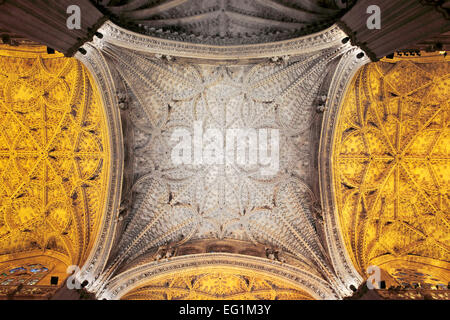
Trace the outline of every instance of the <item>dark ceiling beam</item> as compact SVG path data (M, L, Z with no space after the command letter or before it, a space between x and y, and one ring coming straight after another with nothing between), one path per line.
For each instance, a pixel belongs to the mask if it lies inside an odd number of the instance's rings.
M306 11L299 10L285 6L285 5L275 1L271 0L256 0L254 1L269 9L271 9L284 15L294 19L297 21L314 23L319 20L324 20L328 18L327 14L314 13ZM336 11L328 10L329 14L336 14Z
M4 29L41 44L45 45L63 53L67 56L72 56L83 43L90 40L95 32L106 19L99 10L87 0L60 0L56 1L42 0L0 0L0 28ZM78 5L81 10L81 29L75 29L71 30L67 28L67 19L71 16L67 12L67 8L74 4Z
M436 38L450 30L450 22L446 6L449 1L416 0L360 0L355 4L353 8L342 17L338 22L341 27L351 38L352 44L357 45L363 49L373 61L377 60L392 53L397 50L419 48L416 44L426 41L429 39ZM367 24L367 19L372 15L367 13L367 8L371 5L376 5L380 7L381 11L381 29L368 29Z
M131 12L125 14L126 17L133 19L145 19L149 18L154 15L156 15L171 9L185 3L190 0L171 0L166 2L165 2L156 6L139 10Z
M207 20L217 19L221 11L213 11L197 15L184 17L167 19L153 20L137 20L136 23L152 27L161 27L177 25L181 25L190 24Z
M324 6L319 5L317 0L303 0L299 1L293 0L289 0L291 1L281 1L290 7L296 7L298 11L299 9L304 10L315 13L319 14L328 15L332 15L336 13L336 9L328 8ZM355 0L347 0L351 2ZM273 0L267 0L270 1L275 1Z
M229 11L225 11L227 16L238 21L244 21L251 24L260 25L264 27L270 26L271 27L278 27L284 29L300 29L306 27L307 23L286 22L257 17L246 15L240 13Z
M136 10L148 4L150 2L147 0L133 0L135 1L131 1L123 5L119 6L113 6L108 3L107 3L103 5L113 12L115 13L118 12L122 12Z

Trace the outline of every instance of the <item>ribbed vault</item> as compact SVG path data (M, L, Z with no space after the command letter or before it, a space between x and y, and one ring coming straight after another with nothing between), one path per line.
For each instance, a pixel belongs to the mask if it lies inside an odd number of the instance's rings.
M94 243L105 205L109 160L108 133L100 97L89 73L77 60L65 58L59 53L47 54L45 46L25 46L13 47L2 45L0 49L0 260L2 268L6 270L8 265L13 271L21 258L27 258L27 265L32 264L32 257L51 256L63 266L59 266L59 276L64 278L67 265L82 265L86 260ZM18 284L19 277L9 285ZM47 270L55 269L48 264ZM8 270L5 277L12 275Z
M86 54L77 55L94 73L108 96L117 96L116 104L120 108L124 138L125 167L120 211L109 220L117 224L114 240L104 229L105 240L98 244L105 253L96 252L80 274L78 279L89 281L88 289L96 292L98 297L108 296L113 284L123 278L139 261L158 252L175 249L192 242L204 240L243 241L250 245L267 247L269 260L277 252L288 255L293 263L331 286L334 299L350 293L349 285L357 282L342 265L334 266L325 235L318 194L317 153L319 141L318 128L330 82L336 77L336 67L344 83L355 68L366 61L358 49L343 41L345 34L335 26L313 35L279 43L289 55L277 56L278 48L271 45L232 47L210 47L194 44L176 44L131 32L108 22L99 31L103 36L85 46ZM249 153L248 145L242 152L232 140L218 143L221 148L232 147L234 156L231 161L209 163L204 156L198 163L195 155L189 154L190 163L174 163L173 153L179 141L173 138L174 132L181 130L194 139L193 148L207 150L212 141L204 135L208 129L216 130L226 140L227 130L266 130L268 152L278 163L237 163L236 152ZM148 267L161 262L156 256L143 264ZM270 143L273 130L279 138L275 146ZM106 252L105 243L111 243L110 251ZM322 292L316 291L322 297L329 295Z
M287 283L281 279L271 278L266 275L237 269L229 269L222 267L205 267L179 273L169 274L151 279L143 285L137 288L132 290L121 297L122 300L314 300L312 296L301 289Z
M335 196L343 237L354 264L362 275L367 276L367 268L371 265L376 265L389 273L400 285L422 283L447 285L450 279L449 195L450 157L449 107L450 81L450 65L442 55L424 53L422 57L386 59L364 66L354 78L342 106L336 131L333 156Z
M132 266L108 281L101 291L96 294L98 299L142 299L143 297L153 299L248 299L252 300L261 299L300 299L304 300L317 299L337 299L338 295L328 282L320 277L300 268L261 258L238 254L220 253L211 253L207 254L193 254L162 259L158 261L148 262Z
M89 38L76 55L80 62L18 39L19 47L0 46L0 297L16 292L44 297L55 290L48 285L53 274L64 279L67 266L74 264L83 268L75 277L100 299L339 299L351 294L350 285L357 286L368 276L367 267L379 266L392 284L446 285L450 281L449 192L450 135L448 130L450 70L448 63L441 55L423 53L421 58L396 57L362 67L368 60L357 44L371 52L346 23L332 25L354 3L330 0L106 0L94 2L112 18L98 29L100 12L92 12L88 29L65 39L56 36L50 41L71 53ZM266 131L266 144L275 134L280 140L268 147L265 161L256 163L216 162L196 158L197 148L211 151L211 139L203 134L211 128L226 138L228 130ZM193 163L175 163L173 155L178 142L172 136L181 130L192 137ZM421 0L411 12L426 12L432 30L441 24L431 6L423 9ZM394 47L373 33L362 31L386 52ZM34 34L44 24L35 16L24 34ZM251 138L247 137L249 144L239 151L232 141L233 154L251 152ZM416 20L405 14L409 29L416 30ZM17 13L19 7L33 8L21 2L7 7ZM360 11L354 11L349 21L359 21ZM229 141L220 141L216 147L228 147ZM54 22L66 23L59 12ZM32 13L47 14L44 7ZM6 12L12 24L16 18ZM398 36L395 27L389 37Z
M332 25L342 13L351 6L350 2L344 5L341 1L295 0L182 0L158 1L132 0L124 1L104 0L102 4L108 12L116 16L118 25L129 25L133 23L140 26L139 32L153 36L175 40L199 43L222 44L260 43L293 38L320 31Z

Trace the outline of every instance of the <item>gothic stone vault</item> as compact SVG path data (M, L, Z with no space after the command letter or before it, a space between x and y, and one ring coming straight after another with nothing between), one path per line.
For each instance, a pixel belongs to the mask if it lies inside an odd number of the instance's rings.
M377 265L397 280L389 282L406 286L419 282L423 287L436 286L446 287L450 279L450 257L449 218L450 208L448 200L449 185L449 148L450 138L448 128L449 118L449 62L442 56L423 53L422 57L397 57L364 66L355 77L339 112L332 158L335 196L345 242L354 264L361 274L366 274L368 266Z
M127 22L132 22L139 27L135 29L140 33L155 37L179 41L212 45L235 45L278 41L295 38L323 30L330 26L351 7L355 1L330 0L326 1L314 0L303 1L289 0L191 0L159 1L126 0L119 3L113 0L105 0L100 3L107 14L113 17L120 26Z
M318 173L318 156L321 114L328 104L339 104L348 82L359 67L368 61L358 48L342 40L347 36L335 25L321 32L295 39L266 44L235 46L208 46L170 41L130 32L107 21L98 31L104 36L84 46L86 53L76 55L93 73L101 90L104 103L120 111L120 128L122 132L124 165L120 207L105 216L102 230L89 260L77 276L80 281L88 281L88 290L94 291L101 298L117 298L142 283L144 274L151 276L159 269L174 272L196 256L198 265L234 264L235 268L252 265L256 258L261 266L313 297L338 299L350 294L349 285L358 286L362 279L352 265L334 221L327 225L320 203ZM193 133L199 120L204 128L214 128L222 132L232 128L275 129L279 131L279 169L268 175L261 175L261 165L193 164L173 164L171 152L176 143L170 138L175 129L183 129ZM213 246L200 255L178 249L194 241L242 241L247 246L264 247L255 258L243 253L236 260L227 256L210 262L215 252L231 252L222 246ZM329 86L333 88L329 102L323 97L329 95Z
M50 55L44 46L24 46L16 47L0 45L0 260L2 296L14 291L19 285L23 286L18 295L34 292L38 295L53 292L55 288L50 288L50 275L59 277L61 285L67 276L66 270L69 265L84 265L101 227L103 212L109 209L104 205L108 198L108 179L110 169L110 144L108 137L108 127L100 97L92 77L84 66L74 58L66 58L60 53Z

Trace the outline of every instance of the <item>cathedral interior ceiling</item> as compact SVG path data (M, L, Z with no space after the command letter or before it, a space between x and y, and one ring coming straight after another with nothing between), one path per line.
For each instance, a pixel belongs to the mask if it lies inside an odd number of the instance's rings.
M418 58L397 57L370 64L360 49L343 40L347 35L332 22L343 12L333 1L236 0L204 1L185 0L159 1L100 1L116 17L142 25L139 34L106 22L92 41L85 44L74 60L59 53L47 54L45 47L23 44L17 47L0 45L0 294L8 294L2 286L23 283L48 285L50 273L64 277L67 265L84 266L77 278L89 282L87 289L101 297L131 299L289 299L342 298L351 294L350 285L357 285L368 276L367 268L375 264L399 284L410 283L447 284L450 279L449 196L450 135L448 130L450 69L446 59L430 53ZM241 129L266 132L266 162L220 162L213 154L228 146L227 132ZM181 136L174 139L174 132L187 132L191 163L173 161ZM233 154L252 150L250 144L241 149L232 142ZM224 140L204 134L215 129Z
M137 288L132 290L121 297L122 300L315 300L312 296L303 290L283 281L282 279L272 278L266 274L237 269L220 267L197 268L184 272L178 272L171 274L167 274L150 280Z
M267 298L272 299L286 299L286 295L280 293L290 291L299 297L318 299L338 299L340 294L331 284L320 276L311 273L301 267L294 266L278 261L271 261L267 258L251 257L246 255L221 252L192 254L165 258L148 263L137 264L107 281L104 288L97 292L97 298L102 299L119 299L144 287L154 286L153 283L165 283L167 296L177 299L205 299L209 293L209 298L222 299L234 299L238 298L253 299ZM198 295L194 292L190 295L179 295L183 290L186 294L189 288L183 287L182 281L190 281L190 288L201 277L209 278L213 281L220 280L217 278L230 277L234 279L233 285L224 285L219 288L220 292L211 292L203 291L203 296ZM271 285L271 296L259 296L250 292L254 290L263 293L259 290L268 290ZM250 278L261 283L267 281L264 286L252 286ZM171 288L167 281L178 278ZM159 288L160 294L159 298L164 298L163 288ZM177 298L172 295L173 291L178 291ZM278 295L274 291L278 288L282 289Z
M91 289L101 291L109 281L132 266L136 261L165 247L177 247L189 242L205 239L229 239L264 245L275 251L284 251L311 273L316 274L334 286L338 297L348 293L348 281L355 281L336 272L325 243L318 188L317 154L320 126L314 126L320 118L328 87L337 65L353 68L367 60L357 58L359 49L341 41L346 35L335 26L318 34L286 43L286 48L298 52L290 56L272 57L277 48L264 45L242 48L258 59L237 63L233 61L219 61L215 63L202 59L203 53L212 56L207 48L193 45L187 55L196 57L186 62L177 47L171 49L175 57L158 53L158 47L147 47L152 38L129 32L108 22L100 31L104 35L85 46L87 55L76 55L94 70L109 70L111 76L98 74L101 83L112 81L117 92L108 93L117 96L122 119L125 159L121 210L114 245L107 257L95 257L96 263L106 262L93 280ZM234 129L267 130L267 150L278 163L264 163L208 162L204 156L197 162L194 149L203 148L200 152L206 152L213 143L227 149L226 132ZM180 141L172 136L181 129L188 133L194 154L189 154L190 163L175 163L173 154ZM225 140L220 143L203 135L210 129L217 130ZM239 48L229 49L216 48L224 57L239 56ZM275 130L279 139L275 146L269 142ZM161 41L161 46L167 48L168 42ZM235 155L238 146L231 143Z
M332 1L310 0L306 1L290 0L191 0L151 1L129 0L123 1L105 0L101 2L108 12L116 16L117 22L121 25L132 22L140 27L137 31L147 35L174 40L189 41L187 42L227 45L249 43L258 43L276 41L294 38L320 31L332 25L351 3L342 5L341 1Z
M0 49L0 267L4 269L9 263L13 269L22 257L53 257L52 265L45 265L48 270L52 269L56 261L66 266L58 271L63 279L67 276L65 270L68 265L82 265L86 260L98 232L104 205L109 163L109 151L106 123L100 98L93 80L85 67L77 59L65 58L61 53L47 54L46 47L28 46L12 47L3 44Z
M221 239L210 238L206 239L201 239L191 240L185 243L174 246L161 246L150 251L119 269L116 273L120 274L134 268L145 265L166 261L173 257L188 257L192 255L215 253L226 253L239 255L243 256L264 258L264 260L282 263L298 268L302 270L306 270L314 276L318 277L322 277L321 273L304 261L299 260L296 256L285 251L270 248L260 243L254 243L247 241L228 238Z
M345 243L354 264L361 274L366 275L369 265L377 265L390 274L400 284L424 283L447 285L450 279L450 227L449 222L450 204L449 200L450 176L450 133L449 128L450 106L450 64L443 56L430 55L422 57L386 59L364 66L353 79L339 114L333 151L335 197Z

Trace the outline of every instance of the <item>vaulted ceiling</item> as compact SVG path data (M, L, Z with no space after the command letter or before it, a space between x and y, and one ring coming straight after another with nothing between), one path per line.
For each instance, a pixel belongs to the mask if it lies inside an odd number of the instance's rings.
M334 170L335 196L345 243L355 265L361 274L366 274L369 266L376 265L385 270L401 284L410 283L423 283L447 285L450 278L450 204L449 200L450 176L450 133L449 129L450 105L450 64L442 56L434 54L422 57L397 57L364 66L354 77L340 111L333 156Z
M157 269L162 268L168 263L177 269L177 264L160 258L162 250L181 259L196 260L196 255L171 251L195 241L243 241L246 246L266 246L268 250L257 257L266 261L272 256L278 272L283 273L316 298L339 298L350 292L349 285L358 282L345 274L341 266L333 265L325 238L320 202L317 157L322 109L317 106L326 102L327 86L334 77L336 65L349 63L348 68L364 63L358 49L344 41L345 35L337 26L318 34L286 42L286 51L292 55L272 56L279 51L268 44L240 49L215 48L217 55L204 46L194 44L184 46L190 58L161 54L158 48L148 48L148 36L131 33L109 22L98 31L104 36L86 46L86 55L77 55L95 74L106 96L117 97L123 130L124 166L120 214L111 211L109 220L118 225L114 229L103 228L98 244L104 252L97 250L79 277L89 281L88 289L97 292L98 297L117 298ZM178 142L173 139L174 132L184 130L194 141L189 140L188 145L205 152L210 142L206 135L207 129L216 130L223 136L231 129L269 130L270 141L275 130L279 139L266 150L277 163L249 162L209 162L204 156L192 163L176 163L173 154ZM217 144L232 149L235 156L238 144L228 140ZM237 61L233 55L250 58ZM290 264L283 264L288 255ZM214 250L205 252L207 258ZM198 158L189 154L189 160ZM160 46L171 45L162 41ZM116 92L110 91L113 83ZM295 264L296 271L289 270Z
M122 300L232 300L315 300L312 296L303 290L278 278L272 278L262 273L236 269L229 269L222 267L210 268L203 268L193 269L187 272L168 274L150 279L144 284L122 296Z
M25 257L51 256L64 265L82 265L87 258L98 231L104 206L109 162L108 134L100 98L91 76L83 65L73 58L64 58L61 53L47 54L45 46L27 46L13 47L2 45L0 49L0 243L0 262L19 268L16 260Z
M309 0L305 1L293 0L183 0L161 1L131 0L121 1L105 0L101 3L109 13L115 15L119 24L127 24L132 23L140 26L139 32L158 37L199 43L234 44L267 42L292 38L322 30L332 25L340 15L350 7L350 3L344 4L340 1Z
M338 1L240 0L205 1L185 0L157 1L100 1L116 20L105 23L76 56L78 60L65 58L60 53L48 54L43 46L0 46L0 273L0 294L7 294L12 274L19 283L48 282L50 271L64 278L66 266L73 264L83 267L76 277L100 298L123 299L263 298L272 299L341 299L368 277L368 266L378 265L394 284L414 283L447 284L450 279L449 238L449 75L448 59L437 53L416 57L385 59L373 64L338 25L330 26L345 10ZM225 135L227 130L244 128L279 132L279 149L272 145L269 152L280 160L267 173L268 163L173 163L174 131L192 133L214 129Z
M313 160L312 151L315 147L310 128L316 114L312 102L319 89L319 80L327 71L326 63L316 69L316 62L332 52L309 55L285 64L267 63L252 65L223 67L194 64L168 63L157 58L143 56L138 53L110 46L105 51L107 58L127 84L129 125L133 129L129 159L135 160L127 165L134 171L133 186L125 198L129 205L126 219L128 224L118 244L115 264L131 261L153 247L169 242L185 242L192 239L213 238L232 238L259 243L278 244L308 259L324 273L330 272L315 228L314 215L311 209L318 199L309 186L314 178L308 168ZM270 151L277 162L274 169L259 162L252 165L207 163L205 153L198 164L174 164L172 149L177 145L172 136L175 131L183 128L193 135L195 130L214 129L225 135L226 130L243 128L279 130L279 148ZM228 147L238 148L230 141L226 141ZM298 77L304 77L303 82L293 82ZM208 143L202 132L203 146Z

